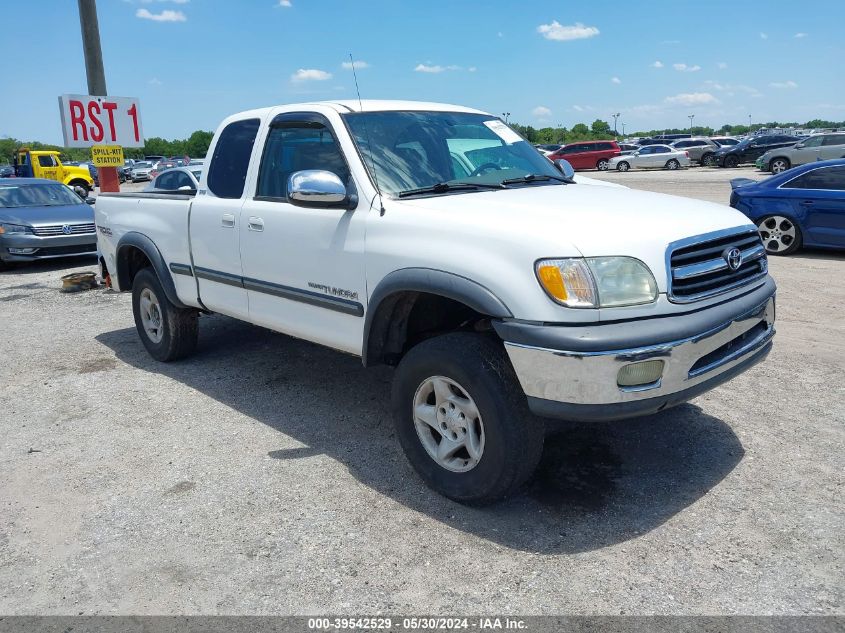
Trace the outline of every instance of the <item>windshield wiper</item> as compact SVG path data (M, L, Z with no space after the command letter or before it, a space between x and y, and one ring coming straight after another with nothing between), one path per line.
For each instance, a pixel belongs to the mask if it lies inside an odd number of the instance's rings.
M561 176L540 174L527 174L526 176L508 179L502 181L503 185L537 182L553 180L569 183L567 179Z
M419 194L432 193L443 193L451 191L479 189L481 188L490 189L503 189L507 187L503 184L499 183L477 183L457 182L451 183L445 182L441 182L430 186L402 191L396 195L401 198Z

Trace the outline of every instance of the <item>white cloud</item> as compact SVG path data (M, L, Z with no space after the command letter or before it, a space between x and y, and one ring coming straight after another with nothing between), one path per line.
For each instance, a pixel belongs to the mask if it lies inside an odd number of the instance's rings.
M759 35L760 38L764 40L767 40L768 38L768 34L763 32L760 32Z
M430 65L419 63L414 69L415 72L429 73L434 74L443 72L447 69L445 67L438 65Z
M665 66L664 65L661 61L657 60L652 65L652 67L657 68L662 68Z
M182 11L164 10L161 13L155 14L144 8L141 8L136 11L136 17L159 22L184 22L188 19Z
M719 62L716 66L720 69L726 69L728 66L729 65L725 62Z
M584 111L584 108L582 106L578 105L573 105L572 107L575 111L582 112Z
M415 72L434 74L441 73L447 71L457 71L462 70L462 67L457 65L449 65L445 66L434 64L428 62L424 64L420 62L414 69ZM475 72L475 66L468 69L471 72Z
M797 83L791 80L788 80L784 82L773 82L768 85L772 87L780 89L794 89L798 87Z
M353 62L354 64L354 69L357 70L365 69L370 67L370 64L365 61L359 60L354 60L354 62L351 61L342 63L342 68L346 70L353 70Z
M501 38L504 37L503 32L499 31L497 34L497 37Z
M552 116L552 111L548 107L542 106L537 106L531 112L534 117L542 120L547 119Z
M474 66L472 66L467 69L469 73L470 72L473 73L477 71L477 68Z
M700 92L698 93L683 93L666 98L665 102L672 105L691 106L713 104L720 103L712 94L704 92Z
M699 65L695 65L689 66L683 63L676 63L672 65L676 71L683 72L696 72L702 69Z
M292 4L291 0L279 0L278 7L287 8L292 8Z
M804 32L797 32L793 37L797 39L799 39L807 37L808 34Z
M620 79L619 78L614 76L609 80L614 84L620 84L622 83Z
M562 25L555 20L550 24L543 24L537 27L537 32L541 34L545 39L560 41L566 41L594 37L600 33L598 28L591 26L586 26L580 22L573 25Z
M322 70L316 69L298 69L297 72L291 75L291 81L295 82L312 81L324 81L332 78L332 74Z
M162 86L162 82L156 77L154 77L149 80L148 79L148 84L154 86Z

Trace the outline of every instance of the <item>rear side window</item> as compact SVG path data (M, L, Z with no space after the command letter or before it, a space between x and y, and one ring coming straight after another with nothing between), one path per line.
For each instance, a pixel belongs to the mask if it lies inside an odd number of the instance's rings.
M819 189L845 191L845 166L836 166L834 167L821 168L810 171L798 177L783 185L784 188Z
M832 134L824 137L823 144L824 146L845 145L845 134Z
M234 199L240 198L243 194L246 176L253 147L260 123L259 119L248 119L233 122L226 126L221 133L211 160L207 183L209 189L216 197Z

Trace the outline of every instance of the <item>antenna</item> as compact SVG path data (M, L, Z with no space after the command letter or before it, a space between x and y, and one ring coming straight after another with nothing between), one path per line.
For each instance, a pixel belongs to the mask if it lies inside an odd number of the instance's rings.
M365 121L363 123L367 144L368 151L372 167L372 175L379 199L380 217L386 213L383 205L383 200L378 181L377 172L375 164L367 125ZM359 110L363 114L363 107L357 79L357 73L355 69L355 62L351 53L349 53L350 62L353 73L359 104Z

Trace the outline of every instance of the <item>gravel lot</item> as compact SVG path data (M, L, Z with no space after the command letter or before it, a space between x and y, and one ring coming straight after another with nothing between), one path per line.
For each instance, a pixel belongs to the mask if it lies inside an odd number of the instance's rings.
M0 331L4 340L0 372L0 614L244 614L399 613L486 614L843 614L843 587L843 423L845 419L845 281L845 256L822 251L770 261L780 287L776 347L767 362L689 404L648 418L608 424L569 424L549 438L540 471L524 495L494 507L471 510L437 496L421 484L401 454L386 413L391 370L364 370L356 359L223 317L201 317L200 353L184 362L160 365L147 356L134 330L129 295L99 290L70 295L57 292L60 276L74 270L94 270L94 261L63 261L0 272ZM586 173L636 187L726 202L731 176L759 176L758 171L699 168L676 172Z

